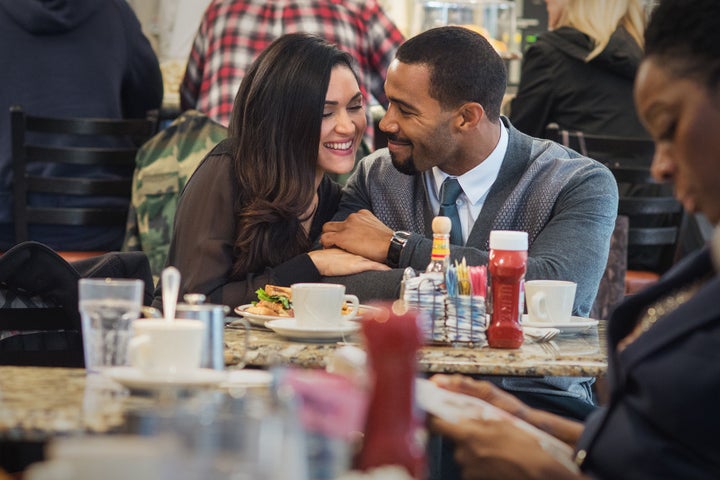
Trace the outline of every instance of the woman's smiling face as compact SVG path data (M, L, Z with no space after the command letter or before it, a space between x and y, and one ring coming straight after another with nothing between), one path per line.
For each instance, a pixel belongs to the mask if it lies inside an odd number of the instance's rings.
M674 77L668 65L655 58L649 58L642 63L637 75L635 89L635 101L639 115L657 145L651 169L653 176L658 180L670 181L674 184L675 195L688 212L703 212L714 225L720 221L720 92L710 92L706 86L693 79Z
M323 172L342 174L350 172L354 166L356 154L366 129L367 123L363 98L356 78L352 71L346 66L336 66L332 70L325 101L321 130L321 138L318 157L318 171Z

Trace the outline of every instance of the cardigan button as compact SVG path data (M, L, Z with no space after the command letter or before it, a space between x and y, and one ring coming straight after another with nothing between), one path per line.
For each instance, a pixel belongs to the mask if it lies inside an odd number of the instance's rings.
M575 463L578 467L582 466L586 458L587 454L586 450L582 449L576 453L576 454L574 459Z

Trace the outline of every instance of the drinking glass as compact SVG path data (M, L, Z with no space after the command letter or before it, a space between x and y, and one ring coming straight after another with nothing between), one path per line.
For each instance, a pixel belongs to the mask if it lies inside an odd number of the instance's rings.
M79 308L82 320L82 328L86 370L90 372L98 372L109 367L127 365L127 348L131 333L131 322L140 316L144 286L144 282L140 280L108 279L80 279L79 284Z

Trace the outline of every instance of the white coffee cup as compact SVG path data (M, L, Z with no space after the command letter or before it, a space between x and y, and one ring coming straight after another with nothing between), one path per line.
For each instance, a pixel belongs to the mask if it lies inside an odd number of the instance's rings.
M294 316L298 326L311 328L328 327L334 327L338 325L345 319L353 319L358 312L359 304L358 296L345 294L345 286L338 284L312 283L299 283L291 285ZM351 306L350 312L345 315L342 314L343 302L348 302Z
M133 322L133 335L129 345L129 357L131 365L151 374L171 374L184 373L199 368L201 363L201 357L205 328L204 322L198 320L178 319L171 321L156 319L140 319Z
M571 319L576 289L576 283L571 281L551 280L533 280L525 282L525 294L529 319L531 322L560 323L569 323Z

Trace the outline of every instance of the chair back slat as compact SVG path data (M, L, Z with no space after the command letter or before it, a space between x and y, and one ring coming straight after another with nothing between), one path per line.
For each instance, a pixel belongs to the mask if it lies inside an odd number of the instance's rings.
M619 201L618 213L630 216L650 215L671 214L678 214L682 212L683 206L673 197L621 197Z
M19 106L10 107L11 145L14 181L13 194L14 207L15 239L17 243L30 240L30 224L84 226L125 226L130 200L135 156L140 145L155 133L157 126L157 112L150 112L147 119L55 118L29 115ZM33 194L75 196L117 197L119 207L61 208L57 207L33 205ZM28 165L39 162L87 167L89 171L102 167L106 173L94 177L42 176L28 173ZM112 138L118 138L114 142L124 146L114 148L95 146L104 144Z
M97 195L114 196L130 198L130 190L132 182L127 179L114 180L112 179L97 179L67 178L61 177L55 178L37 177L33 176L27 178L28 186L29 190L34 192L60 194L67 195Z
M28 207L26 214L32 224L58 225L56 224L76 226L89 225L101 226L118 225L124 224L127 218L128 208L113 208L109 207L103 208L50 208Z
M673 245L676 243L679 231L677 227L657 227L653 228L631 228L628 232L628 243L634 245L656 246Z
M556 124L551 124L546 127L545 137L573 149L582 154L606 164L612 164L616 167L632 165L649 167L655 148L654 142L648 138L610 136L590 134L575 130L562 129Z
M60 163L76 165L96 165L101 164L105 166L120 167L126 167L130 168L134 167L135 156L138 148L101 148L79 147L53 147L30 145L26 145L25 156L26 163L37 162L45 162Z
M57 134L84 135L94 136L103 135L148 137L153 135L156 128L152 120L142 119L117 119L95 118L55 118L26 115L25 126L26 130L40 133Z

